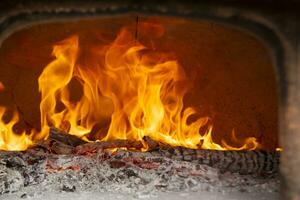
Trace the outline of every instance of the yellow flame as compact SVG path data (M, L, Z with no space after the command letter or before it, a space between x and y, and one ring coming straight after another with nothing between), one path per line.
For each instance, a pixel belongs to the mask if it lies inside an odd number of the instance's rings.
M53 47L54 60L45 67L38 80L39 88L41 95L40 111L41 115L41 131L34 134L34 140L47 139L50 126L54 126L88 141L88 137L94 126L109 116L110 124L107 132L100 134L97 140L108 141L118 139L125 139L142 141L146 135L156 141L174 146L181 146L189 148L197 148L223 150L231 150L254 149L259 146L255 138L247 138L240 147L232 147L224 142L217 144L211 138L212 127L207 116L190 122L187 120L197 112L191 107L184 107L183 98L188 89L186 83L188 79L179 63L163 52L158 52L139 43L128 29L123 29L112 44L91 49L89 62L83 63L78 62L79 48L79 37L75 35L68 38ZM34 143L32 134L15 135L11 127L19 120L16 113L13 119L7 124L1 121L0 149L9 150L23 150ZM82 85L83 96L77 101L72 101L70 96L69 84L74 77ZM2 107L0 114L1 118L5 111ZM143 150L148 150L146 143ZM62 108L58 110L60 104Z
M21 151L26 150L28 147L33 145L32 139L33 133L32 134L28 134L24 131L20 134L15 134L13 130L13 126L19 121L19 117L17 113L15 111L14 113L11 120L10 121L6 123L3 121L3 117L6 111L6 109L5 108L0 106L0 150Z

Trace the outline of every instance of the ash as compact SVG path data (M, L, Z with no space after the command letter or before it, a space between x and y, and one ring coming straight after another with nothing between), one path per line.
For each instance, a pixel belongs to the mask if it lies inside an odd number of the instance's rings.
M107 194L119 194L128 195L132 198L154 198L163 193L175 193L180 192L180 194L195 192L195 194L200 192L209 193L219 193L224 195L232 193L242 193L246 194L257 193L268 193L272 195L278 195L279 191L279 181L278 174L266 175L241 175L237 173L226 172L222 172L218 169L202 164L171 159L166 157L156 156L149 152L144 153L140 152L131 152L119 150L113 153L108 151L99 152L92 155L59 155L42 152L0 152L0 199L7 199L11 196L19 198L37 198L49 193L58 195L61 194L72 194L93 192Z

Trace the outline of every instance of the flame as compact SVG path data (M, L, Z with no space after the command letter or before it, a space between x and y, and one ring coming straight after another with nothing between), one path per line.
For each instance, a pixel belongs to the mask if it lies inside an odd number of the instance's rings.
M53 51L54 60L45 67L38 80L39 88L41 95L40 111L41 115L41 131L34 133L34 140L46 139L51 126L59 128L70 134L75 135L87 141L95 125L100 123L106 118L110 118L110 123L107 131L96 135L98 141L108 141L118 139L138 140L143 142L145 151L149 146L142 140L146 135L156 141L174 146L181 146L189 148L197 148L223 150L240 150L245 149L252 150L259 146L255 138L247 138L240 147L233 147L223 142L219 144L215 143L211 137L212 127L209 117L203 117L190 122L189 119L197 113L193 107L185 107L183 100L184 96L188 90L188 79L179 63L167 53L150 48L136 40L129 29L123 28L115 40L109 45L91 48L89 52L89 57L86 62L80 62L79 36L73 35L54 46ZM34 144L32 134L25 134L17 135L13 133L12 127L19 119L17 113L8 124L1 122L0 149L9 150L23 150ZM70 83L75 78L82 87L83 96L77 101L72 100L69 88ZM2 107L0 114L0 118L5 111ZM234 132L232 137L237 140Z
M248 150L254 150L260 147L260 145L255 137L249 137L244 140L245 141L237 139L235 130L233 128L231 136L231 140L241 145L239 146L241 147L235 147L228 145L223 139L222 144L225 148L225 149L236 150L236 151L241 150L247 149Z
M19 117L17 113L18 112L14 112L12 117L10 121L6 123L4 122L3 117L6 111L5 107L0 106L0 150L21 151L25 150L29 147L33 145L32 138L34 134L33 132L30 134L26 134L25 130L20 134L18 134L14 133L13 128L15 124L19 121Z
M41 93L41 97L42 99L40 105L41 119L42 135L46 136L48 134L50 126L61 127L64 121L68 121L72 125L76 124L76 117L80 116L80 112L73 114L72 113L77 110L75 106L68 101L69 92L67 86L71 80L74 72L74 67L78 50L78 36L73 36L63 41L59 44L54 46L53 51L53 55L57 58L46 66L38 80L39 86L39 90ZM56 111L57 101L58 98L64 105L66 107L63 111L59 112ZM76 132L79 136L86 134L90 130L80 129L80 126L76 126L77 129Z

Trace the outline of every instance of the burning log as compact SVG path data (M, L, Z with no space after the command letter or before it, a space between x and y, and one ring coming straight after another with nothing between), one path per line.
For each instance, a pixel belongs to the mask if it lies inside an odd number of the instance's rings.
M35 149L40 148L42 148L51 153L58 154L72 154L74 149L76 146L85 144L88 143L75 136L66 133L56 128L51 127L50 130L48 139L44 141L40 141L36 146ZM32 152L32 149L28 150Z
M167 157L173 159L182 161L195 162L201 164L205 164L214 168L217 168L221 170L221 172L229 172L243 174L271 174L278 173L280 152L250 151L222 151L212 150L194 149L190 149L182 147L171 147L171 146L156 142L149 137L144 137L144 140L148 146L149 150L152 155L156 155L159 157ZM115 140L117 141L95 143L83 145L79 146L75 149L76 153L82 154L86 150L85 146L91 147L95 149L118 148L124 147L128 149L141 149L143 145L139 142L137 142L122 140ZM133 154L137 154L137 152L130 152Z
M150 151L159 149L159 147L163 144L160 144L157 142L151 139L151 137L146 136L144 137L143 138L143 139L146 143L148 147L149 152Z
M148 153L151 157L162 158L166 157L171 159L190 162L207 165L211 167L219 169L223 173L227 172L243 174L273 174L278 172L280 152L250 151L220 151L214 150L192 149L181 147L172 147L155 141L148 137L144 137L144 141L148 147ZM141 141L119 140L88 143L74 136L64 133L57 129L52 128L48 140L43 143L44 147L47 146L49 152L57 154L66 154L89 155L98 154L103 152L103 150L116 148L119 149L125 148L130 156L131 157L139 159L145 159L146 153L136 152L136 150L140 150L144 147ZM118 151L114 154L121 156L120 151Z
M183 161L194 162L201 164L205 164L214 168L217 168L221 170L221 172L228 172L243 174L270 174L277 173L279 168L279 162L280 152L270 152L255 150L257 151L222 151L214 150L194 149L190 149L182 147L172 147L168 145L156 142L149 137L144 137L144 141L148 144L149 149L153 155L157 155L163 157L169 157L169 158Z
M51 140L55 140L67 145L74 147L85 144L86 142L75 136L70 134L65 133L62 131L56 128L51 127L53 128L50 129L49 138Z
M149 156L154 159L165 158L169 158L174 160L190 162L209 166L218 169L223 173L227 172L234 173L238 173L242 175L272 175L277 173L279 168L279 162L280 152L250 151L228 151L206 150L197 150L178 147L174 148L167 148L169 149L159 148L151 151L147 153L130 151L127 152L127 156L133 159L144 160ZM75 150L77 154L95 153L107 148L114 148L118 145L124 147L126 147L128 141L115 141L113 142L95 143L78 146ZM121 154L119 150L115 153L116 157L122 157L122 153ZM93 147L92 151L88 150L88 152L86 147Z
M41 147L47 150L48 152L56 154L72 154L72 153L80 155L92 154L96 153L105 149L121 148L125 148L129 150L134 149L139 150L143 148L143 144L139 141L121 140L108 141L94 142L88 143L75 136L66 133L56 128L51 128L48 139L46 141L42 141L38 143L36 147Z
M251 151L229 151L207 150L203 150L197 149L197 150L178 147L174 148L160 149L152 153L157 154L160 156L166 156L172 159L181 160L191 162L195 162L201 164L205 164L214 168L218 168L224 173L228 171L233 173L246 174L273 174L278 172L279 166L279 162L280 152Z
M129 150L132 149L139 150L143 148L143 144L139 141L121 140L115 140L113 141L109 141L97 142L89 143L82 145L77 146L74 150L74 153L81 155L93 153L96 153L105 149L121 148L125 148Z
M42 150L41 154L48 152L48 153L59 154L72 154L74 149L74 147L64 143L56 140L52 140L48 139L49 140L39 142L35 147L27 150L29 152L35 154L39 154L41 148Z

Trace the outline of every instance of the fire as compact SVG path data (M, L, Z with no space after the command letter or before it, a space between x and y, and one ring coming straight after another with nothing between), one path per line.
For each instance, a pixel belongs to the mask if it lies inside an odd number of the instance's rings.
M51 126L59 128L70 134L74 135L88 141L94 126L109 118L110 122L107 132L97 134L97 140L104 141L119 139L137 140L142 141L146 135L156 141L173 146L181 146L189 148L197 148L223 150L239 150L246 149L251 150L257 148L258 144L255 138L249 138L238 147L232 147L224 142L217 144L211 139L212 125L208 117L199 118L189 123L189 118L196 114L196 110L191 107L185 107L183 99L188 89L188 80L182 67L177 61L166 53L150 48L137 41L130 29L123 28L113 43L109 45L91 48L88 52L90 56L86 62L80 62L79 58L82 53L79 44L79 37L75 35L70 37L55 45L53 49L54 60L45 67L38 80L39 88L41 95L40 111L41 115L41 131L34 133L34 140L33 133L17 135L11 129L18 120L17 113L9 123L0 122L0 149L9 150L24 150L38 140L46 139ZM79 100L72 100L69 85L74 78L82 85L83 94ZM4 113L6 109L0 108L0 118ZM143 142L144 150L148 150L147 144ZM236 140L234 132L232 137Z
M44 68L44 70L40 76L38 80L39 86L39 90L41 93L42 99L40 105L41 119L42 135L46 136L48 134L50 126L60 127L65 120L71 123L71 127L77 124L77 117L80 117L80 112L78 109L78 114L72 114L72 112L77 111L75 107L68 100L68 91L67 84L71 81L74 71L74 67L78 50L78 40L77 36L73 36L57 45L54 46L53 51L53 55L57 58ZM64 104L66 109L60 112L56 112L57 98L59 98ZM82 136L90 130L80 130L80 126L76 126L76 133L78 136Z
M27 135L25 131L24 131L20 134L15 134L13 130L13 126L19 121L19 117L17 113L15 111L14 113L11 120L9 122L5 123L3 119L4 113L5 115L6 110L5 108L0 106L0 150L20 151L25 150L29 147L33 145L32 136L33 138L33 133Z

